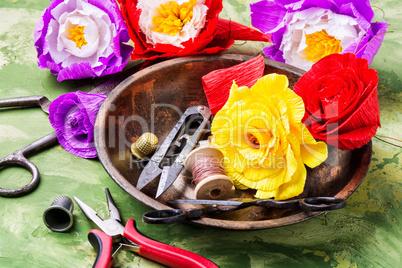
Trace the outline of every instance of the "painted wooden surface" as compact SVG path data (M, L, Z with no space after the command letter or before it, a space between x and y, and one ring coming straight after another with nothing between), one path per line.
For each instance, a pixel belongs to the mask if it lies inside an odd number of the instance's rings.
M41 173L41 183L36 191L27 196L13 199L0 198L0 267L91 267L96 254L87 239L87 232L95 226L90 224L77 206L74 210L75 223L72 230L66 233L53 233L42 222L42 213L58 195L77 196L97 210L101 217L107 217L104 188L108 187L112 193L124 219L136 218L139 230L151 238L201 254L222 267L401 267L402 235L401 228L402 178L402 151L374 138L372 165L363 183L347 201L347 207L291 226L255 231L233 231L182 224L166 225L151 225L141 222L142 213L150 210L128 195L111 180L99 161L82 159L68 153L59 145L29 158L38 166ZM47 70L40 70L36 64L36 54L33 44L33 30L42 12L50 3L45 0L2 0L0 6L0 98L7 98L34 95L44 95L52 100L61 94L75 90L89 91L97 81L68 81L59 83ZM382 128L376 134L402 139L401 129L402 115L401 101L402 75L400 69L402 57L401 44L402 8L398 0L374 0L371 4L382 8L393 32L386 35L384 43L370 67L377 69L380 78L379 95ZM0 114L0 158L53 131L46 114L37 108L2 110ZM249 26L249 4L256 1L244 0L224 0L224 10L221 15ZM4 188L14 188L27 184L31 175L20 167L0 170L0 185ZM115 257L115 267L159 267L161 266L130 252L122 251ZM239 42L228 51L254 55L261 52L264 44L252 42Z

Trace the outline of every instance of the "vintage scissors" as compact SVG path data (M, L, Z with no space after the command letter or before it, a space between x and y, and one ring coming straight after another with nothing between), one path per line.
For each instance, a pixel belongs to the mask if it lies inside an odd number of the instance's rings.
M153 155L141 173L136 186L139 191L154 179L161 174L155 199L159 196L173 183L180 173L184 166L184 160L195 146L202 135L211 116L210 108L201 105L197 106L189 107L184 113L163 142L157 151ZM179 140L186 139L186 144L179 154L172 165L161 167L164 160L169 149L177 140L177 136L186 124L191 123L190 117L202 115L202 120L197 129L191 136L186 134L180 137Z
M19 197L28 194L38 187L40 179L39 169L30 161L26 158L31 154L53 145L57 143L56 131L49 134L3 158L0 161L0 172L3 167L16 166L20 166L27 169L32 175L31 181L26 185L17 189L6 189L0 188L0 196L7 197ZM7 107L30 107L39 106L44 112L49 113L49 106L51 102L44 96L31 96L27 97L23 97L0 100L0 108ZM89 93L96 94L102 93L108 95L120 82L140 69L139 65L135 65L120 73L109 80L89 91Z
M30 193L38 186L40 178L38 168L30 161L26 157L31 154L44 148L53 145L57 143L57 139L56 132L52 132L38 140L16 151L0 160L0 167L15 165L26 168L32 175L31 181L26 185L20 188L11 190L0 188L0 196L11 197L18 197ZM44 96L27 96L29 97L24 97L0 100L0 107L26 107L39 106L45 113L49 113L49 106L51 102Z
M310 197L312 198L295 199L291 200L279 201L271 199L265 199L241 202L244 199L232 200L212 200L190 199L186 199L170 200L166 202L169 204L197 204L204 205L204 207L191 209L178 209L156 210L144 213L143 217L143 221L147 223L161 223L166 224L180 222L188 220L196 220L208 215L212 215L215 213L229 212L234 211L252 206L258 206L281 209L291 209L302 208L305 212L326 211L338 209L345 207L346 203L345 199L332 197Z
M171 246L151 239L141 234L137 229L133 219L128 220L124 227L121 223L121 219L120 214L108 189L105 189L110 217L108 220L102 220L93 209L76 197L74 199L87 218L96 224L102 231L95 229L91 230L88 234L88 239L98 254L93 267L98 268L111 267L113 260L113 255L122 248L135 252L144 257L170 267L218 267L211 261L201 256L189 251ZM117 248L112 254L113 244L117 244Z

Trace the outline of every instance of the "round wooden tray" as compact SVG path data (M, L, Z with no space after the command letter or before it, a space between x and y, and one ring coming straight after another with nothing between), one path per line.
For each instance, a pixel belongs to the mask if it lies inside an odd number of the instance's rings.
M156 179L140 191L135 187L144 164L133 159L130 153L130 145L143 133L149 131L157 135L161 144L180 117L180 113L177 109L183 112L190 106L201 105L208 105L202 86L201 77L214 70L233 66L252 58L251 56L226 54L207 56L179 58L165 61L146 68L136 73L117 86L104 102L98 114L95 129L95 144L99 158L106 170L114 181L131 196L153 209L168 209L173 208L166 204L166 200L189 198L194 198L194 187L190 182L187 174L183 171L173 185L157 199L154 199L159 178ZM329 146L329 157L324 163L313 169L308 169L308 173L304 192L298 197L333 196L346 199L353 193L363 180L368 170L371 159L372 147L371 142L364 147L351 151L342 151ZM322 214L322 212L307 213L300 210L291 209L285 210L265 208L256 206L232 212L219 214L211 218L205 217L192 223L229 229L238 229L242 230L270 228L297 223ZM287 75L291 89L304 72L297 68L278 62L265 59L265 73L278 73ZM253 197L250 192L236 190L236 197ZM193 205L186 205L185 208L189 208Z

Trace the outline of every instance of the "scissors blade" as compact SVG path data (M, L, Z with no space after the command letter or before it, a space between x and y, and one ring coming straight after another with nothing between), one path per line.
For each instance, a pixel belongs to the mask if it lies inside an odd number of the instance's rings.
M162 173L159 183L157 191L155 198L158 198L162 193L166 191L169 186L174 182L180 173L184 166L175 162L173 165L164 167Z
M141 173L136 186L137 189L140 190L144 187L160 174L162 171L163 170L159 168L159 163L155 162L151 160L152 161L149 161Z
M212 205L231 206L238 206L244 203L243 202L226 200L213 200L193 199L178 199L176 200L171 200L167 201L167 203L172 204L193 204L208 205Z

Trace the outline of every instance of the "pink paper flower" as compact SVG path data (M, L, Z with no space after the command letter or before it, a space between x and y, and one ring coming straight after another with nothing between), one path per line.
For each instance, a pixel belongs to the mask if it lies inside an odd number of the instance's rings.
M79 79L102 76L119 72L123 69L133 48L123 43L129 41L128 31L120 14L117 3L113 0L98 1L94 0L54 0L44 12L35 29L35 45L38 55L38 66L41 68L49 68L53 74L57 75L57 80L60 81L67 79Z

